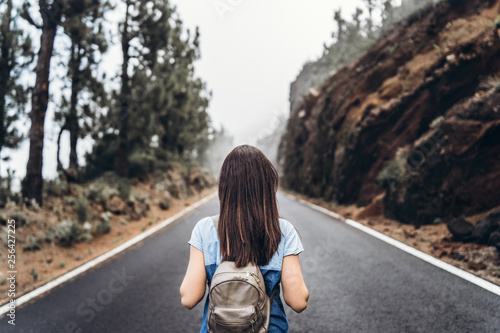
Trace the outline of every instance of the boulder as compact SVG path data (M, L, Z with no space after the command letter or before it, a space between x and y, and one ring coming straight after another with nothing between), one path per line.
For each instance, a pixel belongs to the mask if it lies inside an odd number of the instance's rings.
M471 234L471 236L476 242L481 243L486 243L488 240L491 234L499 228L499 225L495 222L492 221L488 219L480 221L479 221L474 228L474 229Z
M490 236L488 240L488 245L495 246L498 248L500 245L500 231L494 231Z
M447 223L448 230L453 234L453 238L456 240L467 240L471 235L474 230L474 225L470 222L466 220L463 218L456 218Z
M495 246L498 252L500 253L500 230L493 232L490 236L488 242L489 245Z
M494 212L489 214L486 219L487 220L489 221L497 224L500 225L500 210Z

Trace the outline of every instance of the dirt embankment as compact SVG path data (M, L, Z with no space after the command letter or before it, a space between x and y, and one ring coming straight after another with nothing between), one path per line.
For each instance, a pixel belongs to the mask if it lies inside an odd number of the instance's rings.
M15 244L16 293L18 297L54 279L138 235L215 191L215 179L209 174L201 170L192 170L188 175L175 171L154 175L143 181L119 179L110 173L88 184L80 185L56 181L45 184L45 196L43 209L36 206L22 207L9 203L5 209L0 210L1 223L0 234L2 240L0 262L5 268L0 271L0 305L9 300L7 293L9 283L5 274L7 266L7 220L12 219L16 221Z

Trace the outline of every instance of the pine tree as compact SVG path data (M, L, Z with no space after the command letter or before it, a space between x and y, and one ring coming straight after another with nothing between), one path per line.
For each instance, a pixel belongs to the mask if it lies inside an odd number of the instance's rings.
M136 33L129 28L132 19L131 8L134 2L130 0L126 0L125 3L126 8L124 21L123 21L121 29L121 43L123 62L122 61L121 84L121 89L118 102L119 108L119 133L114 162L115 171L119 176L128 177L129 173L128 148L129 107L130 90L128 69L129 67L130 56L129 52L131 40L134 38Z
M341 43L345 42L345 26L346 22L342 17L341 9L338 9L338 10L334 12L334 20L337 24L337 30L336 39L337 39L336 43ZM335 35L332 36L335 37Z
M122 45L124 59L121 76L122 86L120 90L114 92L113 96L117 103L110 114L102 118L102 122L110 126L101 128L92 136L96 139L95 154L88 155L88 165L99 166L88 172L97 175L100 169L107 170L110 166L96 155L102 154L109 156L114 155L114 170L121 176L135 175L139 169L143 172L149 172L159 163L171 157L187 159L197 159L206 144L210 122L206 109L210 96L203 82L194 76L193 62L199 58L199 33L196 29L194 36L183 30L182 22L175 10L167 1L159 0L129 3L128 19L121 25ZM111 145L118 148L115 152L107 148ZM120 134L114 135L115 130Z
M100 56L106 51L108 46L103 29L103 14L112 7L106 0L73 0L68 2L64 12L64 20L62 24L65 33L69 38L71 42L69 49L70 53L66 76L70 81L67 85L70 95L69 101L64 95L61 108L55 115L55 119L62 125L58 136L57 169L63 173L68 181L78 181L78 167L77 140L88 135L95 119L97 108L106 106L107 98L102 79L97 77L96 68L100 61ZM64 130L69 131L70 138L69 170L64 169L59 158L61 136ZM86 100L81 97L83 93L87 96ZM83 121L83 127L78 123Z
M363 0L363 2L365 2L367 7L369 16L368 15L367 21L367 25L368 33L369 33L373 32L374 28L374 20L373 22L374 11L376 7L376 0Z
M382 19L382 26L384 27L391 26L394 22L394 10L393 1L391 0L384 0L383 6Z
M61 21L62 11L62 5L61 0L39 0L39 8L42 19L42 25L35 23L28 12L29 4L24 2L22 16L37 28L41 29L40 46L37 62L36 71L36 81L32 93L32 102L30 116L31 121L29 159L28 159L26 175L22 182L22 194L25 199L35 199L39 205L43 204L42 200L43 182L42 174L44 133L44 124L46 112L48 104L49 90L49 77L50 65L56 32L56 30Z
M24 137L14 125L25 112L25 107L29 90L19 83L19 79L23 70L33 61L34 56L31 45L31 37L18 28L15 18L17 12L13 6L12 0L7 0L5 4L5 11L1 14L0 27L0 152L5 148L17 148Z

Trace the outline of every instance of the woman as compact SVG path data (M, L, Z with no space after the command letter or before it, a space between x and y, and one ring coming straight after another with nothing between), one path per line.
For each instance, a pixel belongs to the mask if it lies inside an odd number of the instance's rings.
M303 250L302 244L294 227L286 220L279 218L276 196L278 185L278 174L271 163L259 149L248 145L243 145L235 148L226 158L221 169L219 180L220 215L217 229L211 217L200 220L193 229L190 241L190 256L186 274L180 288L181 303L190 310L204 298L206 283L210 282L218 265L223 261L234 261L239 268L251 262L258 265L264 277L266 292L270 297L273 288L281 282L284 300L294 311L301 312L306 308L309 294L303 278L298 256ZM288 332L288 323L281 298L279 294L272 301L270 315L269 332ZM207 310L209 301L207 296L204 311L201 332L207 332Z

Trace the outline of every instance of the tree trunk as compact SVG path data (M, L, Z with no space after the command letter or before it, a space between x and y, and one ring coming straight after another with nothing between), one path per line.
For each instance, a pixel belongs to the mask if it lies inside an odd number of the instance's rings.
M64 168L60 160L60 146L61 138L62 134L66 128L66 121L63 126L60 129L57 140L57 152L56 156L57 162L57 171L61 171L65 169Z
M41 207L42 203L43 180L42 175L43 155L44 123L48 103L49 91L49 76L50 64L56 31L61 15L61 6L55 1L49 5L46 0L39 0L40 9L43 19L43 24L36 70L36 81L32 93L32 106L30 116L31 121L29 159L28 159L26 175L22 182L22 194L25 199L35 199Z
M0 52L0 151L4 147L5 143L6 135L7 128L5 128L5 100L6 96L10 77L10 73L12 69L11 65L9 63L11 49L10 36L6 36L2 40ZM7 8L3 22L2 31L7 32L11 23L12 1L8 0L7 3Z
M129 8L130 2L127 0L126 7L126 13L122 36L122 50L123 56L122 73L121 77L122 81L119 116L120 126L119 130L118 141L115 158L115 171L119 176L128 177L129 173L128 152L128 130L129 108L129 101L128 101L130 92L128 71L129 57L128 53L129 49L128 22L129 18Z
M70 133L70 144L69 167L71 173L77 177L78 173L78 166L77 143L79 136L79 128L77 111L78 95L80 88L80 71L81 57L79 45L72 45L72 57L71 66L73 67L72 88L71 92L69 116L68 115L67 121L68 129Z

